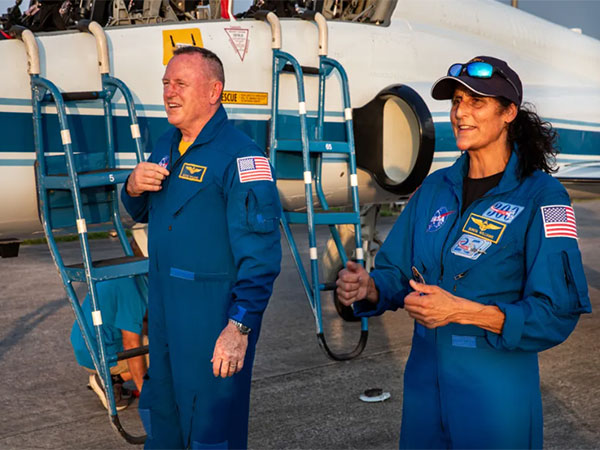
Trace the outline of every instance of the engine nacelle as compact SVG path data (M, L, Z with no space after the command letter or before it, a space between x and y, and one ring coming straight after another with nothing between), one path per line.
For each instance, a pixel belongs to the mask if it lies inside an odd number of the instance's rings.
M357 165L371 172L379 185L386 190L398 195L407 195L413 192L422 182L429 172L433 158L435 142L435 133L433 120L430 112L420 95L408 86L396 85L384 89L370 102L361 108L355 109L353 115Z

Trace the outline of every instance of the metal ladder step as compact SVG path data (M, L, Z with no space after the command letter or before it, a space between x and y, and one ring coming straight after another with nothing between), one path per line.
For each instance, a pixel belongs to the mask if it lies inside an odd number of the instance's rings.
M84 188L108 186L124 183L131 172L131 169L121 169L111 168L109 169L104 169L78 173L77 177L79 187ZM45 189L71 189L73 186L73 181L69 175L48 175L44 177L43 184Z
M63 102L69 102L90 101L99 100L107 96L104 91L82 91L78 92L60 92ZM46 104L55 103L55 100L53 96L47 93L41 101L41 102Z
M314 225L329 225L352 224L360 224L360 216L354 213L330 212L323 212L319 213L314 213L312 217ZM288 223L293 224L308 224L308 214L299 212L284 212L284 215Z
M301 66L302 71L303 75L319 75L320 73L319 68L317 67L305 66ZM291 64L287 63L281 70L281 72L289 73L294 74L295 72L293 67Z
M123 256L109 259L93 261L90 272L91 276L94 281L101 281L110 279L121 278L125 276L143 275L148 273L149 264L147 258L134 256ZM70 280L76 282L86 282L85 268L83 263L79 263L65 266L65 271Z
M310 153L337 153L350 154L351 151L349 143L345 141L326 141L310 140L308 145ZM296 140L278 139L275 145L273 150L287 152L302 152L302 140Z

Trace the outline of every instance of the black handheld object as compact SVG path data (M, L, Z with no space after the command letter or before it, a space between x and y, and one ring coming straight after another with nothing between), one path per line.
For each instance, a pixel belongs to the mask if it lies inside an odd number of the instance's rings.
M412 271L412 276L413 280L417 282L422 284L426 284L424 278L415 266L413 266L411 267Z

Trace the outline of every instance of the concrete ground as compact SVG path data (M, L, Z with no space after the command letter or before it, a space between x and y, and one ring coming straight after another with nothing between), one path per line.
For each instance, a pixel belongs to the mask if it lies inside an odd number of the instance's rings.
M401 415L403 368L409 351L412 322L403 311L370 320L369 341L363 355L352 361L340 363L328 360L317 345L313 319L287 248L284 243L284 264L265 318L255 364L249 442L252 449L388 449L397 448ZM68 340L73 316L46 245L22 246L19 258L0 259L0 448L130 448L111 428L107 415L96 396L86 388L87 375L76 363ZM545 447L550 448L600 448L600 320L596 314L583 316L573 335L563 344L540 355L541 382L545 419ZM593 307L600 312L600 200L576 203L580 241ZM333 311L330 298L325 298L325 313L332 345L341 348L358 338L358 324L342 324ZM371 387L380 387L391 393L391 399L382 403L367 404L358 400L360 393ZM132 432L142 432L135 406L119 414L125 427ZM99 258L115 249L115 242L93 241L94 255ZM65 253L72 259L78 254L78 244L64 244ZM393 222L393 218L382 218L379 230L385 235ZM298 229L301 243L306 241Z

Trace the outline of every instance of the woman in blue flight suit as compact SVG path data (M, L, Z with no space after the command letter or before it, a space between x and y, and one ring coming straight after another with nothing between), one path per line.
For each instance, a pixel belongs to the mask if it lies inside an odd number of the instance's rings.
M454 165L431 174L413 196L377 255L375 270L368 275L361 266L351 263L338 275L338 296L347 305L354 304L356 315L371 316L402 307L416 320L412 348L405 370L400 448L542 448L543 424L537 353L563 342L574 328L580 315L591 311L578 243L574 214L566 190L551 175L556 133L533 112L521 106L522 86L518 75L503 61L482 55L464 64L453 64L447 75L434 84L431 95L437 99L452 99L451 122L461 156Z

